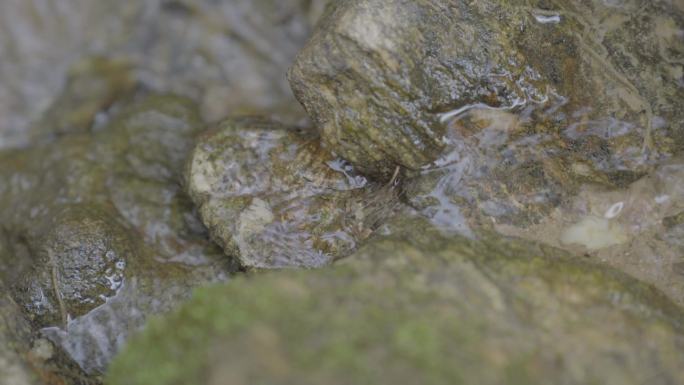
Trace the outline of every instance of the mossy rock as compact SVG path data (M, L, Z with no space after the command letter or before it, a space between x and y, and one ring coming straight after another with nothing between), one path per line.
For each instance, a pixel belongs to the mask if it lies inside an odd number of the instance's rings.
M42 115L40 120L29 128L30 144L48 141L58 136L80 132L87 132L93 127L97 114L106 111L117 101L130 97L134 92L136 84L133 79L132 66L124 60L96 56L86 58L76 62L70 69L63 89L59 96Z
M23 240L32 257L32 268L19 277L14 286L15 299L26 309L34 325L41 327L58 325L66 326L68 319L83 316L93 309L103 304L118 292L124 281L124 272L127 262L135 264L139 258L135 238L123 224L118 216L97 206L81 204L57 207L47 215L44 222L30 229Z
M512 111L522 120L509 135L508 142L542 135L546 154L589 161L601 174L644 167L644 151L656 159L681 149L682 112L676 108L684 96L681 85L684 43L678 33L684 26L684 15L666 1L628 0L616 7L599 0L576 2L537 0L490 0L474 2L439 0L346 0L333 3L288 74L294 93L317 125L326 146L365 172L389 178L397 165L416 171L431 164L457 139L458 119L477 109Z
M92 385L99 384L99 379L88 377L63 351L32 331L31 324L23 315L20 308L10 296L2 280L0 280L0 347L0 385Z
M613 188L625 187L652 170L653 166L683 150L684 114L679 106L684 98L682 62L684 42L677 34L684 28L684 13L669 1L625 0L618 6L598 0L571 2L559 0L488 0L475 2L442 0L346 0L333 3L288 74L294 92L318 128L324 145L366 174L381 179L389 179L398 165L405 170L407 202L430 217L445 210L458 211L474 225L501 223L525 227L537 223L562 202L577 193L582 184L591 183ZM453 223L450 227L462 228L464 223Z
M107 123L96 129L79 132L70 132L22 150L11 150L0 153L0 207L5 207L0 212L0 275L34 327L63 348L90 374L101 372L129 333L142 325L148 315L166 311L190 295L191 287L224 279L237 268L210 239L201 223L189 198L181 189L183 165L203 124L196 106L190 99L169 95L150 95L137 98L130 104L123 100L117 112L109 114Z
M227 384L549 384L608 384L675 383L684 376L684 313L656 290L618 272L566 257L560 250L494 237L481 241L445 238L421 221L409 221L392 235L379 237L344 262L322 271L293 271L263 274L237 279L228 284L197 290L192 300L176 312L150 322L142 333L132 339L110 368L105 380L108 385Z

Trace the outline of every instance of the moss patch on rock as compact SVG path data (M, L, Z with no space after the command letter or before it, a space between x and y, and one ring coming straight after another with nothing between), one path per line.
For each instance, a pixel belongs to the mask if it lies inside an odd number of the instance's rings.
M443 237L421 221L410 220L393 228L394 235L378 237L352 257L331 268L314 272L304 271L253 275L223 285L198 290L189 303L167 317L154 319L115 360L106 378L109 385L224 384L469 384L534 384L553 383L639 384L655 379L660 383L673 383L684 374L683 312L654 289L615 271L568 258L559 250L497 237L479 241Z

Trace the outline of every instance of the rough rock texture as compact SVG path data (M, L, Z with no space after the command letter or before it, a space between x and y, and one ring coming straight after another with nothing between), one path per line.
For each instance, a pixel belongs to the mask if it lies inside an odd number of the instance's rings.
M393 235L379 237L333 268L312 272L287 272L236 279L228 284L197 291L192 301L171 315L153 320L143 333L134 338L110 368L106 381L111 385L206 384L367 384L621 384L676 384L684 375L684 313L656 290L618 272L573 259L558 250L490 236L484 243L444 237L423 221L409 221L388 226Z
M67 76L71 68L80 66L83 58L99 56L130 64L129 79L154 92L181 94L197 101L204 118L211 120L219 119L237 110L276 109L294 102L285 77L285 71L310 34L311 28L327 0L124 0L113 2L95 2L88 0L62 0L56 3L42 0L5 0L0 5L0 55L3 59L0 76L0 148L27 145L32 138L29 128L36 124L41 125L44 114L54 104L67 105L58 91L68 83ZM62 119L83 123L75 110L58 113ZM292 108L286 108L284 115L292 116ZM87 102L78 107L86 112ZM303 115L297 109L294 120Z
M682 150L684 111L679 107L684 97L684 41L681 37L684 16L671 1L630 0L614 4L596 0L582 2L522 0L451 1L447 0L349 0L336 2L319 25L310 42L299 55L288 76L296 96L309 112L329 149L354 164L360 171L389 178L397 164L402 166L413 185L406 190L410 204L433 217L445 209L511 223L534 223L584 183L598 183L611 187L622 187L641 177L655 163Z
M78 367L75 363L69 360L61 350L48 341L34 334L29 323L24 317L19 307L8 294L4 285L0 280L0 347L0 385L87 385L99 383L95 380L88 378Z
M224 280L234 268L213 243L195 213L190 200L181 189L182 167L203 124L195 105L187 99L173 96L151 96L134 102L132 106L120 106L121 112L110 114L97 130L70 133L23 150L11 150L0 153L0 207L11 208L0 211L0 276L35 327L66 350L89 373L101 372L130 332L140 327L148 315L165 311L188 296L192 288L203 283Z
M241 119L223 123L194 143L203 121L264 110L294 123L304 118L293 102L283 74L323 9L324 0L157 0L102 2L83 0L0 0L0 147L26 147L0 153L0 384L70 384L97 379L123 344L153 314L168 313L201 284L225 280L238 267L318 267L352 252L375 231L378 237L347 260L319 272L255 273L220 286L200 290L189 304L157 320L135 338L108 373L110 384L462 384L678 384L684 376L684 315L681 307L683 267L681 171L662 164L682 150L684 113L684 4L670 0L579 1L549 0L335 0L289 74L292 86L320 132L312 133L263 120ZM563 233L555 238L574 254L534 243L508 240L486 231L506 227L520 237L535 226ZM474 237L446 236L421 220L384 221L396 208L397 195L443 229ZM198 101L169 96L142 98L151 91L173 91ZM563 216L560 226L548 223L549 213Z
M68 318L83 316L115 295L123 284L126 261L138 259L134 235L120 223L118 217L95 206L82 204L60 207L48 213L42 222L31 228L24 235L25 246L32 259L33 268L25 272L15 283L17 301L24 306L35 324L43 326L61 325L65 327L68 323Z
M684 305L684 271L680 268L684 262L683 221L684 203L684 160L680 157L663 163L653 172L622 189L610 189L594 185L584 186L576 196L562 203L538 224L524 228L520 226L500 224L495 227L500 233L546 243L557 247L564 248L578 255L591 258L618 269L655 286L680 305Z
M349 164L330 155L319 147L318 136L256 117L224 121L214 129L202 135L188 162L186 178L189 192L213 238L222 246L228 255L237 256L243 266L256 268L319 267L352 252L360 241L368 237L392 211L396 202L394 185L380 186L357 174Z

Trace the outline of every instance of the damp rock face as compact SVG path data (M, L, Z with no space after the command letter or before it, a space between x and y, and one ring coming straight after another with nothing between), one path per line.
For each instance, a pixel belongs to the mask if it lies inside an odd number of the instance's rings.
M183 165L203 124L197 106L186 98L167 95L138 96L132 100L120 100L116 111L106 112L103 122L95 129L62 133L25 149L0 152L0 207L9 208L0 210L0 278L4 280L11 295L31 322L41 333L59 346L90 375L101 373L129 335L144 323L148 316L166 311L187 297L193 288L205 283L225 280L235 268L216 245L212 243L189 198L181 189Z
M188 162L186 178L189 192L213 238L222 246L228 255L236 256L243 266L254 268L319 267L352 252L360 241L368 237L392 211L395 203L393 186L376 185L354 171L351 165L330 155L320 148L316 135L258 118L242 118L226 121L200 138Z
M206 238L206 232L196 218L190 201L180 188L183 165L203 124L195 104L185 98L156 94L136 102L109 117L109 123L98 130L64 136L55 141L42 144L23 150L11 150L0 153L0 204L14 209L3 211L5 235L10 238L37 226L40 221L59 211L56 207L65 204L96 204L111 209L140 234L145 242L159 250L160 257L167 259L177 258L200 261L203 253L212 248Z
M544 243L571 251L580 258L589 258L626 273L657 288L680 306L684 305L684 284L682 266L684 262L684 250L682 241L684 214L684 159L677 157L664 162L651 173L624 188L610 189L600 185L584 185L578 194L562 203L537 224L525 227L500 223L494 227L500 233Z
M0 347L0 374L0 385L60 385L64 384L85 385L97 384L98 382L87 377L74 362L67 357L62 350L55 346L49 341L33 333L31 326L18 306L10 296L3 282L0 279Z
M313 37L298 57L289 74L293 90L316 124L326 145L363 172L388 177L397 164L414 171L444 167L445 154L461 154L458 145L466 140L468 149L491 150L483 156L500 166L481 172L483 181L511 176L493 189L511 188L520 174L549 188L551 196L564 189L571 190L577 180L596 179L612 185L633 181L654 161L670 155L682 148L682 112L679 106L684 95L681 61L684 51L681 35L684 19L670 2L625 1L618 8L599 0L586 2L489 0L476 2L432 0L416 1L349 0L335 3L320 23ZM474 113L485 112L511 113L513 119L488 132ZM504 201L506 192L480 191L472 201ZM529 191L510 194L524 200ZM557 174L559 169L575 170L567 175ZM504 210L516 210L515 204L509 204ZM542 166L532 167L549 158Z
M82 205L70 205L50 212L44 223L38 224L36 229L31 229L28 237L37 238L26 242L33 260L31 269L19 279L15 286L17 300L28 312L34 324L42 326L67 325L69 319L83 316L115 295L124 283L124 272L126 261L138 258L134 239L115 214L101 209L96 206Z
M682 324L684 317L681 309L663 297L658 291L620 273L575 259L554 248L492 236L480 243L457 237L445 238L426 222L406 218L389 226L395 234L378 237L336 266L316 272L292 271L257 276L198 291L188 304L166 317L154 320L114 361L107 376L108 384L118 384L295 383L453 384L458 383L499 384L589 383L616 384L640 384L649 379L660 384L675 383L684 373Z

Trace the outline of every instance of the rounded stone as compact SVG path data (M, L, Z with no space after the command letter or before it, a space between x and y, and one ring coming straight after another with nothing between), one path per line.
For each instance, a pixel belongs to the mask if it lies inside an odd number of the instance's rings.
M370 235L391 212L396 203L393 186L381 186L370 182L358 173L346 162L331 155L320 148L317 137L299 129L286 127L257 117L225 121L201 137L188 163L186 178L189 192L214 240L222 246L228 255L237 256L243 266L256 268L319 267L348 254L356 248L358 243Z

